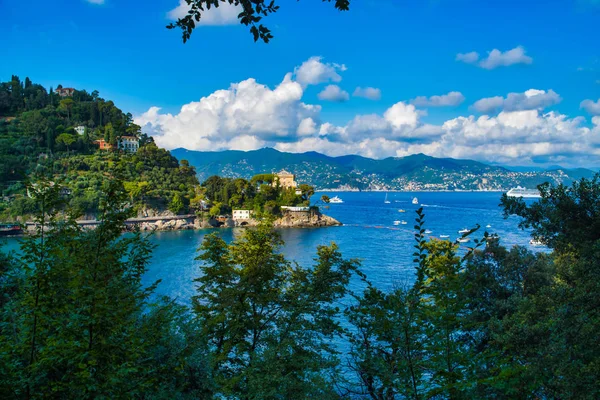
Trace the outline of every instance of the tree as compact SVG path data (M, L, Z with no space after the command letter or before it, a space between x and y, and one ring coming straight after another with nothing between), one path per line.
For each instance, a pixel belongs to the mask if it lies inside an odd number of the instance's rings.
M169 205L169 210L173 212L173 213L177 215L181 213L185 208L185 205L181 196L179 193L175 193L173 197L171 202Z
M336 303L348 293L347 286L352 275L357 271L358 263L353 260L344 260L335 245L318 247L316 263L313 268L303 268L287 261L278 251L282 243L281 238L268 224L261 224L258 228L246 230L242 238L229 245L216 235L207 235L201 248L202 274L198 280L198 292L193 301L194 311L209 343L212 356L212 369L221 397L244 398L324 398L335 397L332 378L337 363L331 341L341 334Z
M167 26L168 29L180 28L182 32L183 43L187 42L196 26L201 21L203 13L214 7L225 6L239 6L241 11L238 17L240 23L246 26L250 26L250 30L255 42L260 39L267 44L273 37L270 30L260 22L264 17L276 12L279 8L275 0L255 0L251 1L237 0L186 0L190 8L188 14ZM350 0L334 0L334 7L340 11L345 11L349 10ZM324 0L322 1L332 2L332 0Z
M72 145L76 140L76 138L72 135L67 133L63 133L56 137L56 143L64 145L67 149L68 152L70 145Z

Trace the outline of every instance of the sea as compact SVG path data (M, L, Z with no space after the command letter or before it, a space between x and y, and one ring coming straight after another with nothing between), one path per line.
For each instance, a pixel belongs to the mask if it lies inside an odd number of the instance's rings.
M336 243L343 257L360 260L361 270L372 284L386 291L396 287L409 285L414 279L415 266L413 260L416 210L422 207L425 214L425 228L432 232L425 236L438 237L448 234L450 241L460 237L459 230L473 228L479 225L480 229L471 235L473 239L482 237L485 231L499 235L502 244L508 247L519 245L527 247L534 251L547 251L547 249L529 244L530 232L518 228L519 218L512 216L505 219L500 204L501 192L318 192L312 197L315 203L324 195L340 197L344 203L322 206L322 212L340 221L343 226L316 228L288 228L279 230L285 245L280 249L286 258L303 266L313 265L318 246ZM207 234L216 233L229 242L242 234L244 228L222 228L214 229L160 232L153 233L150 238L155 247L151 263L142 281L148 285L160 279L155 295L166 295L183 304L188 304L195 291L194 279L201 274L201 262L197 260L199 247ZM0 242L3 250L18 250L20 239L13 238ZM356 277L351 284L351 290L360 291L365 283ZM461 244L463 252L474 243ZM407 221L407 225L395 225L394 221ZM415 196L418 200L416 205L411 202Z

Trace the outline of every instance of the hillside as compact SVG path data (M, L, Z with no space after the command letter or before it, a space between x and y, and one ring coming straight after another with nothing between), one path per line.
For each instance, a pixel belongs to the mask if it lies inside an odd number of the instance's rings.
M298 180L322 189L385 190L505 190L518 185L530 188L547 181L554 183L569 183L582 177L592 177L593 171L581 168L576 170L558 169L535 171L512 171L506 168L488 165L477 161L446 158L437 158L419 154L403 157L393 157L377 160L355 155L332 157L317 152L295 153L280 152L270 147L246 152L240 151L200 152L180 148L172 151L173 155L180 159L186 159L195 167L200 181L214 175L236 178L240 177L248 179L257 174L285 169L297 175Z

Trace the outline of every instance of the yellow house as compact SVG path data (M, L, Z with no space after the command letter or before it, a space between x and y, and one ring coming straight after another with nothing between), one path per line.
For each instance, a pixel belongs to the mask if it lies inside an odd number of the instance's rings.
M289 172L284 170L283 170L278 173L275 174L275 179L272 186L276 186L279 182L279 186L285 189L290 188L296 188L298 185L296 181L295 180L295 176Z

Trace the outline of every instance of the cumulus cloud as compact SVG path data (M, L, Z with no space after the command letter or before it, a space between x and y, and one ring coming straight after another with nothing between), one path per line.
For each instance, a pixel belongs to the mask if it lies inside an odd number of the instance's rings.
M455 60L457 61L461 61L469 64L473 64L477 62L479 59L479 53L472 51L474 52L464 53L458 53L456 56Z
M458 53L456 57L456 61L461 61L470 64L475 64L480 67L489 70L504 66L509 66L517 64L530 64L534 61L531 57L526 55L525 49L521 46L518 46L510 50L503 52L497 49L488 52L488 56L480 60L478 52L462 53Z
M381 90L377 88L369 87L361 88L363 87L357 87L353 93L354 98L355 97L360 97L365 98L371 100L380 100L381 98Z
M535 89L530 89L522 93L509 93L506 98L498 96L480 99L473 104L472 108L481 113L489 113L501 110L508 111L528 110L537 109L544 109L559 103L563 100L558 94L551 89L547 91Z
M242 10L240 6L235 6L228 3L220 3L220 7L211 7L210 9L206 9L202 13L201 19L198 25L229 25L238 23L238 16ZM176 20L184 17L188 14L190 7L185 0L180 0L178 6L167 13L167 17L172 20ZM103 0L90 0L93 1L105 1Z
M587 112L592 115L600 115L600 98L595 103L593 100L587 99L581 102L579 107L583 109Z
M327 85L318 95L318 99L323 100L337 102L344 102L349 100L349 94L336 85Z
M592 118L592 125L587 125L584 117L569 117L556 111L544 112L544 108L559 101L560 97L552 91L531 89L523 93L512 93L507 96L480 100L479 104L489 103L486 108L497 110L497 114L460 116L435 125L425 123L422 119L424 112L414 103L398 102L379 113L358 114L342 125L323 121L321 106L302 102L307 82L317 82L325 78L298 80L298 68L287 74L276 87L268 87L251 78L231 85L183 106L176 114L167 113L154 106L134 120L143 127L143 131L153 136L158 144L169 149L183 147L194 150L255 149L263 147L273 147L283 151L301 152L311 150L333 155L356 154L377 158L423 153L433 156L476 159L486 162L511 163L521 165L541 160L548 163L581 164L582 160L595 164L600 164L600 113ZM427 104L441 104L443 96L426 98ZM593 111L600 103L591 101L581 106ZM328 80L335 76L328 72Z
M433 107L452 106L456 106L464 102L465 98L461 93L456 91L452 91L447 94L441 95L437 95L429 97L423 96L419 96L412 100L411 99L411 103L418 107Z
M312 85L329 82L340 82L342 79L338 72L342 72L347 69L344 64L328 63L322 62L322 57L313 56L294 69L294 74L295 80L303 86Z

